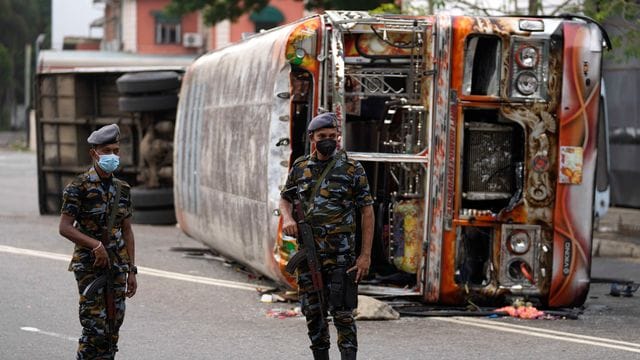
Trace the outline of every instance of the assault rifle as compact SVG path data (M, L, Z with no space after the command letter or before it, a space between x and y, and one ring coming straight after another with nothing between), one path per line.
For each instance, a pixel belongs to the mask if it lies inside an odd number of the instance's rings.
M101 273L101 274L86 287L82 294L83 296L88 297L93 295L100 289L104 288L104 297L106 309L106 324L105 335L107 338L110 352L113 352L115 345L113 342L113 337L115 333L116 308L115 304L113 284L114 280L110 260L106 268ZM109 235L105 227L101 241L105 249L110 256L107 245L109 241Z
M301 202L298 200L294 200L294 212L298 228L298 244L302 246L297 253L290 259L285 269L286 272L293 275L296 269L299 267L303 260L306 260L313 285L313 291L318 295L323 322L325 318L324 293L324 288L321 270L321 265L318 259L311 225L306 222Z
M113 353L115 346L113 339L116 332L116 310L113 285L114 281L114 275L111 266L111 255L108 247L110 240L110 234L113 227L122 188L120 181L114 178L113 180L116 186L116 194L108 213L108 220L107 224L103 229L101 240L104 248L107 252L109 260L107 266L96 279L87 286L83 292L83 296L87 297L92 295L100 289L104 287L104 297L106 309L106 324L105 335L107 338L110 352Z

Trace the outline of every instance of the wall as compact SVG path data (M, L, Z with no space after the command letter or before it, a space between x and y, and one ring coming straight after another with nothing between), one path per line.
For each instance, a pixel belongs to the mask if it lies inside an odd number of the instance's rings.
M137 22L136 26L137 34L137 52L147 54L161 54L166 55L171 54L175 55L184 54L193 54L198 52L198 48L186 48L180 44L155 44L155 20L153 12L162 10L171 0L137 0ZM192 13L182 17L181 30L181 34L192 32L198 32L198 17L196 13Z

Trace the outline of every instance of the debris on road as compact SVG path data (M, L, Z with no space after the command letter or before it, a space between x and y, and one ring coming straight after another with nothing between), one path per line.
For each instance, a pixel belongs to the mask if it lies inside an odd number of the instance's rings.
M396 320L400 318L400 314L389 305L389 304L368 296L358 295L358 305L355 318L357 320Z
M537 319L545 317L545 312L539 310L535 307L529 303L525 305L515 305L502 307L495 310L496 313L505 313L512 317L523 319Z
M277 319L282 319L294 317L299 317L303 316L300 307L294 307L296 308L287 309L279 308L269 309L266 313L267 317Z
M620 296L627 297L632 297L634 292L636 292L640 286L640 284L631 282L625 283L611 283L610 295L618 297Z

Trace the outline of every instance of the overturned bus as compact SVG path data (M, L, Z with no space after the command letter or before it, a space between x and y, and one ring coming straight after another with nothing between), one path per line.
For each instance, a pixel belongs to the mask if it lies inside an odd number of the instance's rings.
M418 296L430 303L461 304L469 300L498 304L511 297L525 297L551 307L575 306L584 302L590 283L592 224L600 97L602 50L606 33L588 18L562 17L379 16L363 12L329 11L257 35L196 59L184 76L178 109L174 151L176 216L183 231L224 254L284 284L294 284L282 270L296 248L295 240L282 235L278 202L289 168L296 158L311 151L305 128L312 117L323 111L334 111L340 119L341 147L364 165L375 200L376 220L372 269L377 275L359 286L361 292Z

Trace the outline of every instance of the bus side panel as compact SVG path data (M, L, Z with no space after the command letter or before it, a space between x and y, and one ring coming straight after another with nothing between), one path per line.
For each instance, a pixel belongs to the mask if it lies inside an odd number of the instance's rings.
M176 149L176 208L180 225L188 234L223 254L277 280L282 280L282 276L275 263L273 252L277 230L277 217L273 215L274 193L268 190L270 181L281 180L282 174L275 174L269 170L271 166L282 167L284 173L287 167L274 160L271 151L272 139L281 135L269 133L281 131L283 137L287 137L287 125L272 128L273 122L289 107L274 93L282 90L282 71L288 67L284 54L287 40L292 26L285 26L201 57L191 68L184 84L179 112ZM200 119L201 125L189 126L194 117ZM289 154L282 154L287 161Z
M449 105L450 79L452 28L452 21L449 15L438 15L437 20L436 52L437 73L433 122L430 126L429 173L427 187L428 210L426 212L428 228L427 240L428 246L425 256L426 260L424 299L429 302L438 302L440 294L441 268L442 257L444 214L445 209L446 175L447 162L446 157L449 134Z
M568 22L564 26L564 52L562 101L559 113L560 124L559 131L558 166L559 166L554 219L553 270L549 301L551 307L578 306L584 302L589 289L592 240L593 197L595 176L598 106L600 89L601 53L602 36L595 26Z

